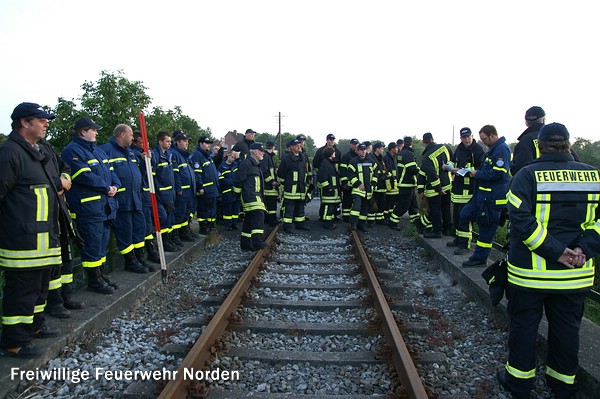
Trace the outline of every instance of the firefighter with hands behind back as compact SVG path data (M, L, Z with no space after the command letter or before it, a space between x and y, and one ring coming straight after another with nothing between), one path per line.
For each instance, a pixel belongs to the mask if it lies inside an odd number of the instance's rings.
M547 383L557 399L574 398L577 387L579 336L585 298L593 284L595 272L594 259L600 252L600 173L595 167L575 161L570 152L570 136L566 127L559 123L552 123L542 127L537 138L541 156L522 168L513 178L508 195L508 211L511 228L508 262L507 310L510 318L508 345L509 351L507 365L496 374L500 384L517 398L528 398L535 381L536 369L536 342L539 324L544 313L548 322L548 335L545 374Z

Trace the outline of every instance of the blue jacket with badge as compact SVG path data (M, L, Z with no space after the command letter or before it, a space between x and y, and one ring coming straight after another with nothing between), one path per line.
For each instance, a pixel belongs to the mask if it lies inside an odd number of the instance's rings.
M507 195L510 179L509 169L511 152L503 136L497 140L497 141L484 155L480 169L476 171L475 180L475 186L473 196L478 206L486 205L491 208L505 208L507 203Z
M174 173L172 165L172 154L168 151L163 151L158 144L152 151L152 164L155 188L157 199L164 205L168 204L173 205L175 201L175 191L174 187L175 183L174 178Z
M196 180L196 190L204 189L204 193L202 197L207 199L218 198L220 194L219 191L219 176L215 165L208 151L203 151L199 145L192 155L190 159L194 169Z
M113 136L109 143L105 144L100 147L108 156L110 165L121 182L121 187L117 190L116 198L119 204L119 211L125 211L142 210L142 177L139 166L138 159L134 153L130 148L123 148L117 142Z
M64 162L70 166L71 170L72 188L65 193L74 221L78 223L93 222L100 222L115 218L118 207L118 203L115 197L109 197L107 194L111 186L121 187L120 181L110 166L108 157L104 151L93 142L88 141L79 136L74 136L72 141L63 149L61 156Z
M181 193L180 198L183 200L192 200L195 198L196 186L195 174L191 164L191 154L186 150L175 147L171 147L168 151L172 153L172 159L174 171L175 183L175 189L176 193Z

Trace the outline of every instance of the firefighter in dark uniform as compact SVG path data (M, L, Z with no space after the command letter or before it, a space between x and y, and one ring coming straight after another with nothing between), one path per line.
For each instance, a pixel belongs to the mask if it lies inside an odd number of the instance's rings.
M508 195L508 210L511 226L507 293L510 322L508 343L509 353L505 368L498 373L499 382L517 398L529 398L529 392L533 388L536 371L536 341L539 323L544 312L548 321L548 342L546 365L546 380L556 398L573 397L576 390L576 375L578 368L579 334L585 298L594 281L594 259L600 252L600 173L595 167L574 161L570 153L569 133L563 124L554 123L543 126L539 133L538 140L541 157L523 168L514 176Z
M451 184L451 173L444 169L444 165L450 160L451 155L448 149L445 145L435 143L431 133L425 133L423 136L423 142L426 146L423 152L423 156L422 163L419 174L424 183L422 184L423 188L419 190L420 196L424 195L427 199L432 226L432 230L424 233L424 238L441 238L441 233L448 234L451 226L450 196Z
M272 226L276 226L278 224L277 215L277 204L279 196L279 183L277 179L275 162L274 161L274 153L275 143L272 141L267 141L265 146L266 150L265 154L260 163L261 168L264 178L264 200L266 208L265 224Z
M245 132L244 138L236 143L230 151L235 151L240 153L240 159L245 159L249 153L249 147L255 142L254 139L256 132L251 129L247 129Z
M160 258L154 243L154 231L151 199L145 160L144 159L145 156L143 152L143 139L140 131L135 130L134 133L134 140L130 148L137 158L142 178L142 207L144 215L144 235L144 244L147 255L147 260L160 264ZM149 150L148 155L150 156L151 152Z
M178 236L181 241L194 242L195 238L192 233L189 221L191 215L195 213L196 209L196 199L195 195L196 191L196 182L195 173L190 160L191 155L188 149L190 139L182 130L175 130L173 139L175 143L171 148L174 171L176 197L175 198L175 215L174 226L175 230L174 234Z
M478 222L479 234L474 253L467 261L463 262L463 267L480 267L485 266L489 254L491 250L494 237L500 222L502 210L506 208L506 196L510 179L509 169L510 149L506 143L504 137L499 137L495 127L491 125L485 125L479 132L480 140L489 148L484 157L480 169L471 171L471 175L475 180L475 185L472 197L462 210L459 218Z
M157 203L157 210L159 218L160 230L164 251L171 252L177 252L180 248L178 244L184 245L177 241L172 234L173 229L175 208L175 191L174 187L175 183L172 161L172 154L168 151L171 146L172 140L168 132L162 131L157 134L157 144L153 150L151 155L152 167Z
M98 131L102 127L93 122L90 118L82 117L75 122L75 132L72 140L62 151L62 159L70 166L72 175L72 188L65 194L71 213L72 217L85 246L79 248L82 265L88 276L88 290L104 294L111 294L118 285L109 281L103 271L110 234L110 227L114 222L117 213L118 203L115 197L121 183L109 164L108 156L100 147L96 146L96 138Z
M366 226L370 207L370 203L373 193L373 189L377 182L375 174L376 166L371 157L367 156L367 146L364 142L357 146L357 156L352 159L348 166L348 184L352 189L353 203L350 218L351 229L366 232L367 228Z
M56 175L45 166L51 161L49 154L39 151L38 142L44 139L49 121L55 117L42 109L37 103L21 103L14 110L11 116L13 129L8 138L0 147L0 244L0 267L4 273L4 285L2 311L2 333L0 339L0 347L4 355L23 358L33 358L41 354L31 343L35 335L41 338L59 335L59 330L46 327L43 313L52 268L61 265L61 249L59 235L59 192L55 184ZM70 183L66 177L63 189L69 190Z
M460 138L461 142L457 147L451 159L452 163L447 165L454 175L451 192L451 199L453 206L453 221L456 237L451 241L447 243L447 247L456 247L453 254L460 255L467 253L471 243L472 237L472 225L470 220L464 220L460 219L460 213L462 209L468 202L471 198L473 194L474 182L470 172L463 174L456 172L462 169L479 169L483 159L484 151L483 147L474 140L470 128L466 127L460 130Z
M376 166L375 175L376 173L377 183L374 187L374 191L373 196L377 210L373 212L374 216L374 220L370 221L370 225L374 224L385 224L384 215L386 207L386 198L387 186L389 183L390 174L384 162L383 154L385 146L383 142L376 142L373 147L372 157Z
M263 199L263 183L264 179L260 167L260 162L265 155L265 150L260 143L252 143L249 148L249 155L240 164L237 172L234 178L234 191L241 195L242 208L245 214L240 241L240 245L241 249L250 251L262 249L269 245L263 241L264 227L264 215L266 210Z
M240 194L234 192L234 186L235 177L238 171L240 162L239 153L231 150L218 167L219 179L219 187L221 195L222 211L223 223L226 230L229 231L238 229L237 223L241 207Z
M326 144L318 149L317 149L313 158L312 164L313 168L313 175L316 180L318 174L318 170L322 162L325 158L323 152L325 148L330 147L334 149L335 155L334 159L334 163L336 167L336 170L339 174L339 164L341 161L342 154L335 143L336 138L335 135L330 133L326 137ZM325 205L321 200L319 211L319 220L322 221L325 209Z
M301 151L301 141L297 139L293 139L290 143L290 152L282 158L277 174L280 182L283 186L284 215L283 218L283 231L287 233L292 233L291 227L294 223L297 230L310 230L305 224L305 204L308 182L308 172L307 157Z
M417 185L417 177L419 173L419 169L414 156L412 146L413 140L411 136L406 136L403 140L404 147L398 152L398 194L396 203L393 211L390 216L389 226L395 230L400 230L399 223L402 216L408 211L410 222L416 224L418 231L422 230L421 216L419 211L416 193Z
M121 185L115 196L119 204L116 221L112 227L118 251L125 259L125 270L137 273L144 273L157 270L151 265L145 260L144 247L144 241L145 231L139 227L146 225L142 205L142 178L137 156L129 148L133 140L133 132L130 126L124 124L120 124L115 127L113 136L108 143L100 147L109 156L109 164L119 179Z
M326 147L322 153L323 159L320 164L317 174L317 185L320 189L321 203L324 207L322 221L322 227L331 230L335 229L334 220L336 210L341 201L340 195L339 178L336 166L335 158L336 154L334 147Z
M356 149L360 142L354 138L349 141L349 146L350 148L348 152L342 156L339 167L340 182L342 197L342 217L344 222L349 222L352 206L352 187L348 187L348 176L347 169L350 162L357 154Z
M526 111L525 118L526 130L517 138L518 142L514 149L513 155L510 168L511 175L515 176L520 169L539 157L538 140L538 136L540 129L544 126L546 117L545 111L540 106L533 106Z
M199 232L204 235L208 234L214 227L216 220L216 214L217 200L219 196L218 175L217 169L211 156L210 146L213 142L210 138L203 136L198 139L198 145L190 159L194 168L196 183L197 219L199 223Z
M393 211L399 191L398 184L398 159L397 155L399 151L403 146L403 140L399 139L397 143L392 142L387 145L387 154L383 157L383 161L388 172L388 178L386 182L385 204L384 217L385 222L389 223L390 217Z

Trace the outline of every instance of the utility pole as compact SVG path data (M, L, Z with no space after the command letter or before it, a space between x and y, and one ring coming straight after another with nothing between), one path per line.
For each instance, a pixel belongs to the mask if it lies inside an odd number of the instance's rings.
M278 133L276 139L279 138L278 143L279 141L278 150L279 157L281 157L283 153L282 135L281 128L281 121L282 117L287 117L281 115L281 112L278 112L278 115L275 117L278 117Z

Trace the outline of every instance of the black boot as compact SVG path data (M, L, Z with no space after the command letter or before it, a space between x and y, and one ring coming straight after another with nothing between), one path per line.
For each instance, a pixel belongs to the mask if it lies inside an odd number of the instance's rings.
M172 243L171 238L171 234L173 233L163 233L162 236L163 248L165 252L177 252L179 251L179 247L178 247Z
M66 309L75 310L85 309L85 304L80 301L76 301L72 299L73 290L72 283L62 284L61 291L61 295L63 299L63 305Z
M305 231L310 231L310 227L309 229L305 224L305 222L299 222L295 224L295 228L298 230Z
M104 279L102 279L102 275L100 267L95 267L91 268L85 268L88 276L88 283L87 288L92 291L103 294L111 294L114 292L114 288L108 285Z
M191 233L192 233L189 224L184 226L179 229L179 237L181 241L190 242L195 242L195 240Z
M70 311L64 307L64 303L61 294L61 288L53 289L48 291L47 299L47 303L45 309L44 308L45 313L57 318L70 318Z
M176 245L181 248L183 248L184 245L182 241L180 240L179 235L179 229L174 229L171 233L171 239L172 243Z
M149 240L145 240L145 248L148 255L147 259L151 262L155 263L160 264L160 258L159 254L156 249L153 241Z
M145 258L145 251L143 247L139 248L135 248L134 251L135 256L137 260L140 264L151 272L153 272L157 270L154 266L147 262Z
M206 221L200 221L199 224L199 234L202 235L206 235L208 234L207 223Z
M114 282L113 282L105 275L109 274L107 270L108 268L105 262L99 267L100 273L100 278L104 281L110 286L115 289L119 287L118 283Z
M125 270L130 271L136 273L148 273L148 268L144 267L136 258L134 251L130 251L129 253L123 254L123 256L125 260Z
M194 232L192 228L192 219L190 219L187 226L187 229L192 238L196 239L200 238L200 236L199 234Z

